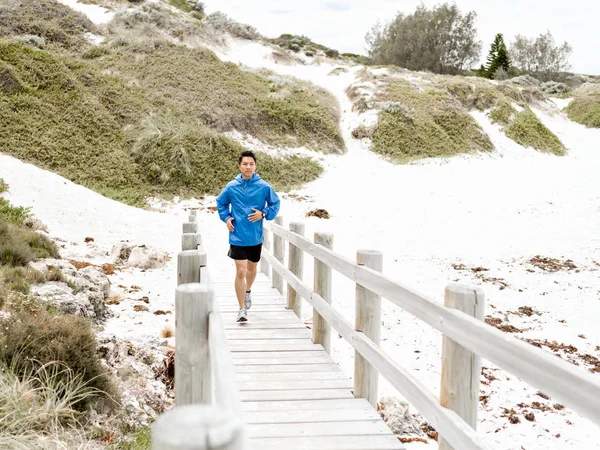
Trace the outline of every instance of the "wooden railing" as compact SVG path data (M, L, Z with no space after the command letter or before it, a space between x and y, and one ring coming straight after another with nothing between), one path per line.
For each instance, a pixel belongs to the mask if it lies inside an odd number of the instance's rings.
M182 251L178 255L178 283L175 308L176 326L175 371L175 407L161 416L153 427L152 438L153 450L181 450L185 449L210 450L243 450L247 448L246 430L241 415L241 401L235 379L234 364L225 340L224 326L215 301L207 265L207 256L201 244L201 237L197 229L196 215L194 210L188 222L183 224Z
M348 341L356 351L354 385L354 396L367 398L374 406L377 401L378 375L385 377L411 405L417 409L439 433L441 450L491 449L476 432L481 365L480 358L484 358L555 398L600 426L600 383L597 377L540 349L499 331L483 322L484 294L480 288L451 284L446 287L444 305L382 274L382 253L358 250L356 263L333 252L333 235L316 232L313 242L303 236L305 227L300 223L290 223L290 231L282 228L283 218L277 217L274 223L265 224L262 271L272 276L272 285L283 294L283 281L287 282L287 307L301 316L301 297L311 304L314 310L313 341L322 345L330 353L332 327ZM441 388L439 399L379 347L381 316L380 303L381 296L443 333ZM335 270L356 283L356 321L351 325L331 304L331 269ZM302 280L303 254L315 257L314 287L308 287ZM288 268L284 267L285 241L289 244Z

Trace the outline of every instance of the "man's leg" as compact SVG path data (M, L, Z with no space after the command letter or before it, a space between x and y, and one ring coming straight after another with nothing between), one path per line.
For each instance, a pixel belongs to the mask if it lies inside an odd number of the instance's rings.
M253 262L249 260L247 261L246 282L246 292L250 291L255 280L257 273L257 267L258 263Z
M253 264L246 260L235 260L236 270L235 286L236 296L238 300L239 306L240 309L244 308L244 302L246 289L247 277L247 264Z

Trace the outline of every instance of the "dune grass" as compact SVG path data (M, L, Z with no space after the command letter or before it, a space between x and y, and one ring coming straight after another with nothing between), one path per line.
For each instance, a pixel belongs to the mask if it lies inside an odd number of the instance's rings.
M420 158L435 157L447 157L462 153L477 151L491 151L493 147L491 141L471 116L459 105L453 104L451 97L445 92L435 89L425 89L422 93L408 81L401 79L388 80L386 88L376 95L377 102L392 102L379 114L379 122L372 136L373 151L389 157L395 162L404 163Z
M486 111L491 121L500 125L508 137L523 146L558 155L565 155L565 148L557 136L542 123L528 105L544 99L544 95L536 88L521 88L509 83L492 84L487 81L469 77L423 75L423 82L410 81L402 76L376 76L366 70L362 75L362 82L377 82L378 89L373 98L367 98L358 87L349 92L356 108L362 111L375 107L380 110L378 124L373 128L357 128L352 135L356 137L372 137L372 150L400 163L428 157L445 157L478 151L487 152L493 150L493 144L469 112L473 110Z
M42 37L47 44L52 44L60 48L73 50L82 48L88 45L83 35L84 32L95 32L96 28L90 20L84 15L75 11L69 7L61 4L54 0L3 0L0 4L0 38L9 38L20 35L34 35Z
M565 110L569 118L576 122L592 128L600 128L600 83L596 84L585 84L573 92L573 99L568 105Z
M215 194L235 173L237 156L244 148L218 132L235 129L251 133L267 141L299 145L318 142L324 149L333 150L341 140L337 128L336 117L309 92L292 92L278 99L273 83L257 75L244 72L232 64L221 63L211 52L186 50L173 46L161 47L148 53L125 47L91 60L78 60L72 57L29 48L19 43L0 41L0 64L7 68L4 72L0 69L0 122L6 125L0 130L0 146L19 159L34 163L107 196L131 205L142 206L146 196L158 196ZM279 189L290 189L317 177L321 170L318 163L308 158L274 158L261 154L263 176ZM184 154L189 153L191 166L182 168ZM140 153L139 148L158 157L155 161ZM154 131L162 138L157 140L151 136ZM188 62L197 57L199 64Z

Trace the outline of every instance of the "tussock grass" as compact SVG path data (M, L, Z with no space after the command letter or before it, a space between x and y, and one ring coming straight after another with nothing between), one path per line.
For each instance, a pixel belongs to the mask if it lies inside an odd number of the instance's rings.
M454 103L448 93L435 89L430 89L420 92L407 81L402 79L390 79L385 89L377 94L376 100L380 102L391 102L380 113L379 122L373 134L373 151L389 157L396 162L402 163L425 157L446 157L461 153L477 151L490 151L494 148L488 137L465 109Z
M23 227L19 227L0 218L0 265L4 265L12 267L24 266L31 261L38 258L59 258L59 253L57 247L51 240L40 234Z
M587 127L600 128L600 84L592 84L588 83L575 90L573 94L573 99L566 108L565 111L570 119Z
M62 370L52 375L58 387L64 386L64 395L72 395L72 389L66 389L75 380L89 389L85 392L92 392L96 398L114 395L115 389L100 363L96 350L96 341L88 319L71 315L54 315L39 305L31 303L26 307L18 304L9 317L0 320L0 364L14 368L13 373L20 379L26 379L30 374L35 373L47 365L57 363L67 370ZM84 412L92 399L91 395L68 396L70 409Z
M51 449L86 448L85 441L74 429L78 424L83 414L74 407L85 400L95 398L98 394L97 390L86 383L81 376L76 374L65 365L57 362L52 362L45 364L38 364L36 368L21 369L17 363L10 365L0 363L0 447L15 449Z

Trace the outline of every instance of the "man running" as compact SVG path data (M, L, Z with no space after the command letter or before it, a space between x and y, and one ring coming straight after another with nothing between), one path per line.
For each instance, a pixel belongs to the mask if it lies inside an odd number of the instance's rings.
M251 306L251 289L257 273L257 265L260 259L263 239L263 219L272 220L276 217L280 207L280 200L273 188L256 173L256 155L250 151L245 151L238 157L238 166L240 173L235 179L228 183L216 200L220 219L225 222L230 233L229 238L230 248L228 254L235 262L236 268L235 289L240 309L238 313L237 322L246 322L248 318L247 311Z

